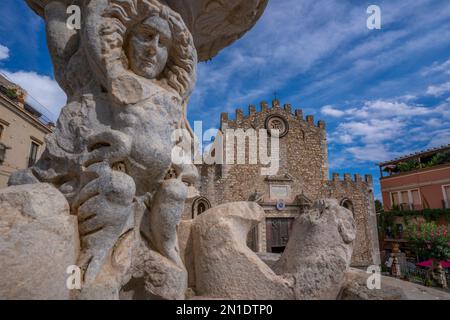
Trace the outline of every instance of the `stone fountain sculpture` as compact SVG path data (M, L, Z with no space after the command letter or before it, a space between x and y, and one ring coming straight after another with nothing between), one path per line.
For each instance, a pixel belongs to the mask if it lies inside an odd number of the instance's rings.
M197 169L192 165L175 165L171 159L171 150L181 141L172 139L172 132L181 128L191 133L185 113L189 97L195 85L197 63L211 58L222 49L238 39L255 24L265 9L268 0L31 0L27 0L28 5L45 20L49 47L57 80L68 96L68 102L61 112L55 132L46 138L46 151L36 165L29 170L11 175L10 186L26 185L37 190L51 184L67 199L71 215L77 218L80 248L76 263L82 270L83 286L71 297L78 299L121 299L142 298L185 299L189 281L186 259L180 253L177 230L189 188L197 179ZM200 295L231 298L335 298L350 260L354 235L354 219L335 203L327 202L326 208L315 208L299 222L300 237L311 245L327 246L323 240L307 232L308 227L332 238L338 250L328 258L308 259L314 253L290 243L287 252L273 272L245 246L245 234L262 219L262 211L257 205L235 204L203 215L192 227L195 264L195 275ZM212 259L211 243L217 243L210 231L223 228L223 236L237 241L223 241L238 251L240 270L251 272L259 279L258 290L250 292L251 288L236 279L230 282L211 269L230 262L233 257L222 256L223 261ZM72 30L66 26L67 6L74 4L81 8L82 22L81 30ZM319 279L315 264L336 267L326 280ZM301 281L319 286L305 291ZM332 293L324 296L324 286L333 286ZM323 213L332 210L327 218L321 218ZM316 228L318 221L328 228ZM216 221L222 213L226 220ZM210 236L211 244L202 242ZM242 272L234 277L247 277Z

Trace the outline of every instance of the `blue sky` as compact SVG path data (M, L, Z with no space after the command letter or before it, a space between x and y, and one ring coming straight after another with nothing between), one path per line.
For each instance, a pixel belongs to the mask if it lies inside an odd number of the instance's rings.
M198 85L191 99L189 110L190 121L202 120L213 127L218 126L220 112L227 111L233 114L235 109L273 99L275 91L282 103L289 102L295 107L326 121L329 140L330 170L335 172L368 173L375 175L376 196L379 197L378 162L426 148L450 143L450 0L391 0L387 1L317 0L270 0L267 10L256 26L242 39L223 51L210 62L200 64ZM34 100L30 102L52 118L56 117L65 101L65 96L53 79L53 73L46 46L43 22L20 0L3 0L0 15L0 71L24 87L49 113ZM366 28L367 7L372 4L380 6L382 15L382 30L370 30Z

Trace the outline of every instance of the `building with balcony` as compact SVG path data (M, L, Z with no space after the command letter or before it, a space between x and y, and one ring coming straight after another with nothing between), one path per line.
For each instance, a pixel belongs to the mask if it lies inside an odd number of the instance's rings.
M33 165L40 156L44 149L44 136L52 132L54 126L38 111L26 102L26 92L22 88L0 75L0 188L6 187L10 174L16 171L28 168Z
M426 209L441 209L450 208L450 145L427 150L395 159L380 164L381 177L380 182L383 201L385 211L399 210L406 211L414 211Z
M430 222L440 225L449 225L450 207L450 144L408 155L379 164L381 176L380 181L384 212L380 212L378 218L381 260L385 261L390 257L392 252L400 250L405 259L400 264L404 267L407 260L417 262L418 257L414 255L414 247L407 239L406 230L413 225L419 225Z

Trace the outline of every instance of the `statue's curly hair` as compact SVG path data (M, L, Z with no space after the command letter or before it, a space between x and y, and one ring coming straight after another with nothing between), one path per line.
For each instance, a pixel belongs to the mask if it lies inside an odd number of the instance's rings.
M167 6L162 4L157 0L109 0L110 4L109 8L103 16L107 18L111 18L110 22L102 31L102 35L105 40L103 44L105 52L110 52L109 59L119 61L128 69L128 61L123 52L123 48L125 44L128 34L133 27L142 22L151 15L157 15L168 22L172 35L174 45L170 49L169 58L160 80L178 92L181 97L185 99L189 96L195 84L196 78L197 53L192 36L185 24L180 15Z

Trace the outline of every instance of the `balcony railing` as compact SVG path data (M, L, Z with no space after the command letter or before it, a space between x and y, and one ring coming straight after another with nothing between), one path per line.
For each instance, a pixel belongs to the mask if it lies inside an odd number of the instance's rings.
M450 208L434 209L422 209L422 208L414 210L400 210L398 207L389 211L381 213L379 217L381 224L386 224L386 221L392 221L392 218L398 217L409 218L407 217L416 218L421 217L428 221L442 221L440 222L446 221L447 224L450 224ZM385 225L381 228L384 229Z
M394 164L384 165L380 165L380 170L381 178L385 178L411 172L418 171L438 166L450 164L450 150L446 149L435 153L431 156L430 155L425 159L416 159L403 162L399 162ZM388 176L383 175L387 172Z
M390 211L394 212L403 211L419 211L424 209L422 204L403 203L399 205L393 207Z

